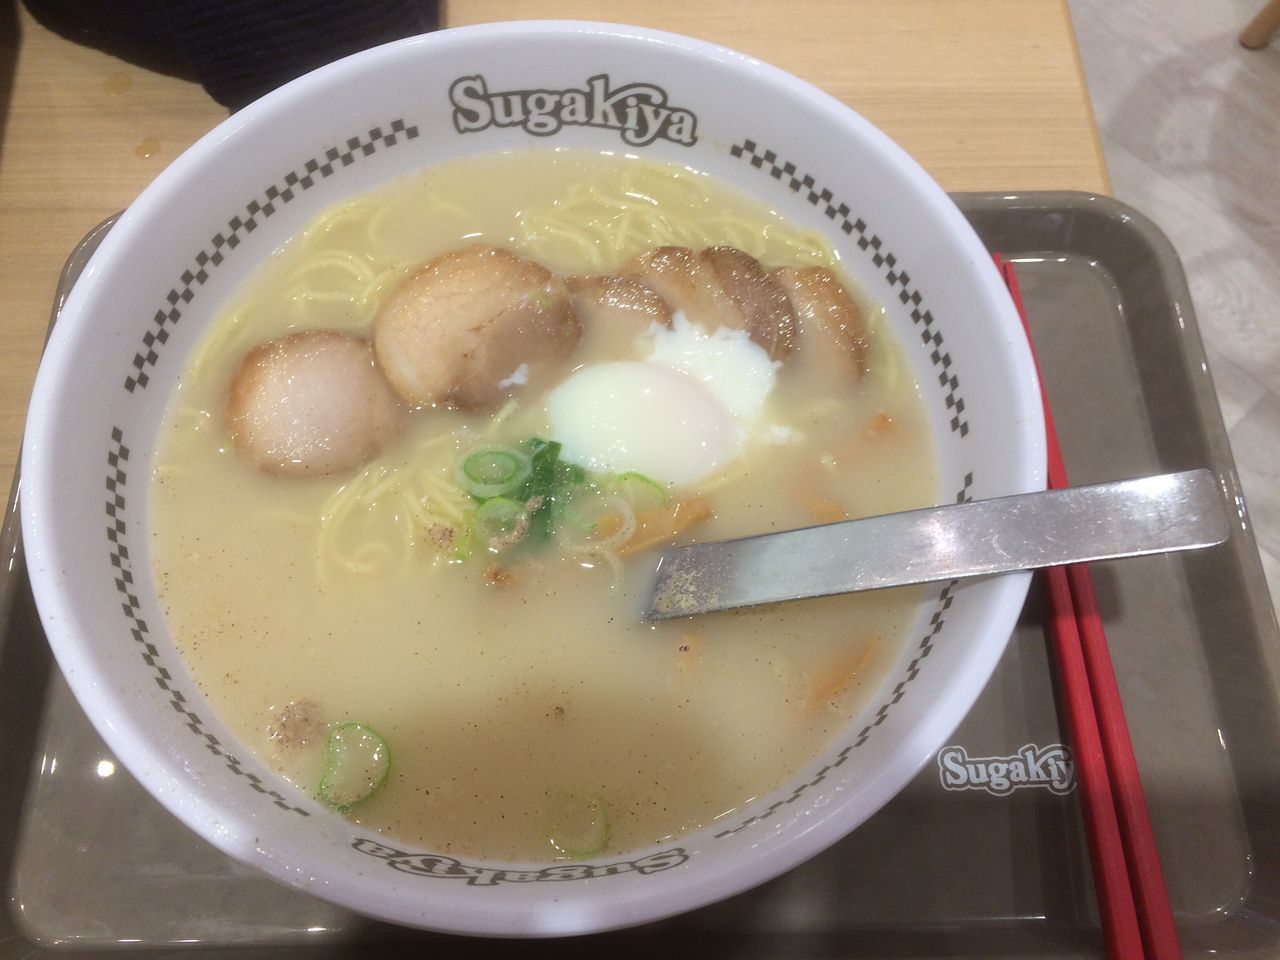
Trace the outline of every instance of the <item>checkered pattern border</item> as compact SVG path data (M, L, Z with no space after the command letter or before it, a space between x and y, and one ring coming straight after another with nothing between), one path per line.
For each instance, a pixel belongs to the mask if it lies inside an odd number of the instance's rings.
M244 236L254 231L261 221L272 216L278 209L315 184L362 158L419 136L419 128L397 118L385 130L379 126L372 127L364 137L350 137L343 147L330 147L321 158L310 159L298 170L291 171L278 183L268 187L261 196L250 201L243 210L228 221L225 229L216 233L183 273L153 317L153 325L143 336L142 347L132 359L132 369L123 383L129 393L148 387L150 370L158 360L158 351L169 339L171 328L181 319L182 311L208 279L211 271L222 263L228 253L237 247Z
M126 541L128 532L125 491L128 479L127 467L130 451L124 440L124 432L118 427L113 427L107 459L105 514L107 519L106 530L115 586L122 599L121 608L144 662L151 671L157 686L168 695L170 706L182 716L191 732L201 739L206 749L221 759L232 772L244 778L253 790L270 798L276 807L309 817L309 811L292 804L280 793L265 786L259 775L245 769L238 758L227 750L215 735L207 731L200 716L191 708L186 697L174 684L172 675L162 661L159 650L150 640L148 623L140 616L140 601L135 592L130 551Z
M761 148L753 140L746 139L730 148L732 157L748 160L752 167L766 172L774 179L785 183L790 190L805 197L809 203L822 210L826 217L837 224L842 233L850 236L857 235L857 246L869 255L874 266L884 271L883 276L901 303L910 308L910 315L926 347L931 348L930 359L937 372L938 383L944 392L951 430L963 437L968 435L969 425L964 415L965 405L951 356L944 348L944 338L922 296L894 254L884 248L884 244L861 217L855 217L847 204L837 200L831 190L820 186L813 176L799 172L794 162L780 161L775 151Z
M831 761L823 765L811 779L800 785L788 796L772 803L761 813L750 817L738 824L715 835L715 839L727 838L771 817L784 807L799 800L806 792L824 781L829 773L843 765L854 752L868 741L876 728L882 725L895 705L903 699L907 688L919 675L922 663L932 652L936 641L946 622L945 615L954 601L954 590L959 581L953 579L942 588L929 622L929 628L918 644L914 657L907 665L904 674L894 687L888 698L877 708L874 718L860 730L853 742L842 747ZM970 502L973 474L967 472L962 489L956 495L956 503Z

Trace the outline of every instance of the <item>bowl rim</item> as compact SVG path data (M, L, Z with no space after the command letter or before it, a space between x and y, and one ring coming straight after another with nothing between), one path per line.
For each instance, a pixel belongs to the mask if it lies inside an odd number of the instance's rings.
M22 452L22 529L29 554L32 585L46 633L59 661L69 660L86 632L61 597L65 587L36 572L50 567L43 550L55 541L56 512L46 498L56 485L52 470L52 401L70 372L60 360L78 331L74 316L91 299L101 276L122 268L139 223L171 201L171 187L208 162L221 143L250 124L288 111L317 85L333 82L386 58L468 39L526 37L530 34L603 38L611 42L656 43L699 59L751 72L756 81L772 86L845 127L904 172L961 251L978 263L976 278L1006 336L999 345L1024 377L1015 443L1027 452L1011 482L1022 491L1045 488L1045 438L1038 377L1009 295L975 232L940 186L894 141L847 105L789 72L724 46L673 33L615 23L577 20L524 20L459 27L399 40L353 54L291 81L221 122L173 161L138 196L104 240L67 306L72 322L56 326L36 378ZM753 887L796 866L844 836L891 799L919 772L977 699L1004 651L1030 583L1030 574L1006 576L996 588L989 631L994 638L973 651L961 677L948 682L933 724L920 724L901 746L910 758L899 777L880 777L860 791L869 810L852 828L841 815L849 801L831 805L798 830L762 838L761 853L744 860L729 857L697 870L698 884L652 882L642 890L600 885L590 899L600 907L578 918L578 923L545 929L517 913L505 913L480 898L462 904L454 897L447 919L415 920L382 899L370 897L367 882L361 876L322 876L325 859L305 850L290 850L288 859L270 855L250 814L230 811L203 792L194 790L177 759L155 747L119 693L80 670L63 670L99 734L151 794L195 832L224 852L288 885L379 919L451 932L498 936L547 936L607 931L682 913Z

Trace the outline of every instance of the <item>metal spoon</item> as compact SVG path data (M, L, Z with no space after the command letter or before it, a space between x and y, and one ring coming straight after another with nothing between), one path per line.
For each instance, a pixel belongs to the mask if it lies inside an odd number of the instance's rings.
M1229 535L1228 516L1221 486L1210 471L1202 469L1145 478L990 499L671 549L662 554L644 620L658 620L769 603L1098 560L1202 548L1223 542Z

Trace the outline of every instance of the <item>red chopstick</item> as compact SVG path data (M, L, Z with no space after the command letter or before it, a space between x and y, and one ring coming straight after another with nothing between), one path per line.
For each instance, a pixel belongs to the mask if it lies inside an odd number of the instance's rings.
M1044 570L1052 637L1069 731L1072 740L1107 955L1116 958L1145 957L1149 960L1181 960L1181 952L1125 716L1089 570L1085 564ZM1041 384L1046 426L1049 488L1068 487L1068 478L1048 400ZM1031 343L1031 336L1014 266L995 257Z

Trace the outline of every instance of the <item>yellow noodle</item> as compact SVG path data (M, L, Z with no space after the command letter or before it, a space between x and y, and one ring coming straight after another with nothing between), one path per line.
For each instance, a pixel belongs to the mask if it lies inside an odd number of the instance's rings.
M327 579L327 566L326 561L335 562L350 570L352 568L333 541L339 528L356 506L358 494L363 485L366 474L361 474L347 484L340 487L324 501L321 511L317 536L316 561L317 571L322 579Z
M411 271L413 265L405 264L398 264L382 270L372 277L360 291L360 299L363 304L372 306L376 310L384 296L392 287L397 286Z
M429 528L439 517L425 508L423 502L416 498L410 491L401 488L397 490L397 494L408 510L408 515L424 529ZM410 529L409 534L412 540L414 531Z
M377 204L377 199L370 197L360 197L340 204L321 214L303 233L304 237L311 238L327 234L336 226L348 220L368 219L370 209Z
M574 245L595 270L604 269L604 262L596 245L578 230L559 224L548 219L540 224L534 233L526 233L526 243L532 245L557 241Z
M390 548L384 543L371 542L363 545L357 549L350 559L345 561L347 568L353 572L370 574L379 572L386 567L386 561L390 553Z
M417 542L417 516L418 512L411 496L402 492L400 499L408 509L404 512L397 512L396 519L400 520L404 535L402 558L402 563L407 564L411 558L413 549ZM427 529L424 524L423 529Z
M618 586L622 579L622 564L618 555L611 550L600 548L592 548L573 551L569 553L569 559L582 563L590 561L597 562L586 564L593 567L602 562L610 568L614 586Z
M400 556L403 563L411 562L420 533L438 525L451 527L461 536L469 522L470 497L440 475L448 471L455 435L445 434L428 439L417 447L407 462L394 466L380 464L369 467L324 502L317 536L316 551L318 568L323 576L329 560L352 572L375 573L386 567L360 558L363 545L350 555L344 554L340 538L351 535L349 528L361 508L365 512L393 507L397 502L404 507L393 516L400 528ZM393 551L383 538L372 539L366 531L366 546L377 544L385 548L381 555L389 559ZM448 459L441 459L441 448L447 446Z
M658 199L634 189L622 194L581 188L549 211L529 210L521 216L521 232L525 242L546 257L558 252L553 240L574 247L598 270L617 266L622 260L658 245L680 245L698 248L720 244L734 245L757 257L767 256L768 247L783 246L788 254L776 266L835 262L832 250L815 231L799 231L770 223L764 232L746 218L725 213L691 218L686 212L678 225L662 212L662 203L688 204L688 200ZM613 263L603 264L599 248L606 247ZM570 214L577 223L570 226L565 217Z
M299 286L295 286L290 288L286 295L287 299L294 301L315 302L345 302L357 307L361 306L358 294L354 293L338 291L318 291Z
M396 479L395 473L384 466L379 465L368 469L360 475L360 491L358 495L352 494L362 506L367 506L373 503L381 493L393 485Z
M385 237L385 218L404 213L396 203L384 204L369 218L366 230L367 238L374 246L384 248L395 245L388 242ZM425 216L436 220L452 217L466 222L470 215L464 207L446 200L437 195L433 195Z
M511 398L504 405L493 417L485 429L484 433L486 437L492 436L506 419L507 420L519 407L519 403L515 398Z
M617 511L621 517L621 526L612 536L600 541L594 545L598 549L604 551L611 551L621 546L631 539L638 529L638 519L634 510L626 501L619 497L612 497L609 501L611 507Z
M424 494L424 499L428 499L448 519L456 523L466 523L471 506L471 500L455 486L440 479L427 476L420 479Z
M634 225L635 215L631 210L627 210L615 221L610 223L609 242L616 252L618 237L626 237L634 234Z
M375 211L368 223L366 233L371 243L380 248L389 246L383 235L382 227L384 218L389 215L398 212L394 204L384 204L381 208Z
M459 204L451 202L436 194L431 199L433 215L440 216L445 215L465 219L469 218L471 214L466 208Z
M650 216L642 220L642 226L634 232L636 240L631 242L629 237L620 237L617 252L622 257L632 250L638 254L649 247L643 238L647 232L652 238L654 245L688 245L688 233L674 228L667 218L660 216Z
M399 471L388 471L360 495L360 502L362 506L369 506L392 491L402 486L402 477Z
M224 322L216 326L212 334L206 337L191 361L191 378L198 377L210 357L222 355L247 337L251 324L245 323L247 304L242 304L235 308Z
M296 282L319 270L326 269L347 274L367 284L375 275L373 269L357 254L341 251L315 257L290 273L289 279Z

